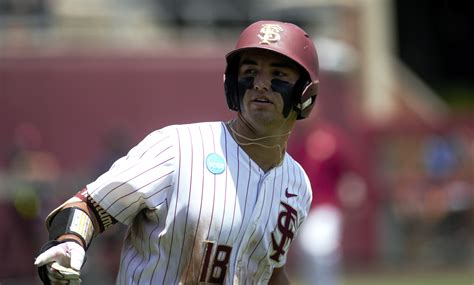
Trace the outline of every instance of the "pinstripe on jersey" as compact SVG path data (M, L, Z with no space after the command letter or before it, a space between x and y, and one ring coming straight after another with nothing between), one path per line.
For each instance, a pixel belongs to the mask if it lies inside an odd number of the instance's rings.
M286 261L286 254L291 240L290 236L301 224L306 217L311 202L311 191L307 176L299 165L287 153L282 164L265 173L249 157L233 139L222 122L168 126L150 134L124 157L115 162L109 171L87 186L90 196L117 220L130 226L123 246L120 269L116 284L197 284L200 279L217 281L222 276L226 284L258 284L268 282L274 267L281 267ZM216 154L225 160L225 168L221 174L209 170L208 154ZM286 233L280 229L292 229Z

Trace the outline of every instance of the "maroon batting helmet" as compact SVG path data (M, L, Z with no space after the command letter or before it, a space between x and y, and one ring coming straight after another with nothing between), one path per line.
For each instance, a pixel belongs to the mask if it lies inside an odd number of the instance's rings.
M317 53L312 40L303 29L291 23L276 21L269 21L267 20L254 23L247 27L241 34L234 50L233 50L226 55L227 66L225 72L225 78L224 82L227 102L230 110L240 111L240 103L239 94L237 88L237 75L239 55L244 51L251 49L259 49L268 50L284 56L292 60L304 70L303 74L300 80L304 80L303 84L299 84L300 88L293 93L295 103L293 107L298 113L298 119L306 118L309 114L313 106L318 91L319 77L319 65Z

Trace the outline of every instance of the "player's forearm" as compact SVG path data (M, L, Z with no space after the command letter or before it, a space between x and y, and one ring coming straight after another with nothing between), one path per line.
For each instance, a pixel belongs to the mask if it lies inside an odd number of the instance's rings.
M97 233L99 230L99 226L98 221L93 212L88 206L86 202L81 201L79 202L68 203L62 208L64 209L72 207L77 207L81 209L90 217L92 221L94 226L94 229Z
M73 197L57 208L47 216L46 224L50 233L50 240L56 240L61 241L67 239L72 239L79 242L83 247L87 249L93 237L94 237L105 230L117 221L110 215L97 203L96 203L88 193L86 187Z
M88 204L80 200L80 202L74 202L65 204L63 208L60 211L64 210L68 208L74 208L74 207L82 209L90 218L93 224L93 229L94 233L99 233L99 225L97 219L90 208L86 205ZM78 242L85 248L88 246L84 244L83 240L76 235L72 234L62 234L64 235L60 235L57 239L58 241L62 241L68 239L72 239Z
M86 203L81 201L77 202L71 199L57 208L49 214L46 220L46 225L49 232L49 240L51 241L58 240L56 241L72 240L76 241L86 249L87 249L91 242L93 237L97 234L97 227L94 223L94 218L89 208Z

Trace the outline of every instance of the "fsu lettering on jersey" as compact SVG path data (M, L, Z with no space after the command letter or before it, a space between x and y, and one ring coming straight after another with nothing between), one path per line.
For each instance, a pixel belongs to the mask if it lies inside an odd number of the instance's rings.
M286 245L290 246L289 245L295 236L295 233L297 225L297 221L298 215L296 210L288 204L281 202L283 209L279 214L278 217L277 227L273 233L271 234L272 238L272 247L275 252L269 257L279 263L280 257L286 253ZM281 240L277 241L278 232L280 237ZM286 195L287 197L290 195Z

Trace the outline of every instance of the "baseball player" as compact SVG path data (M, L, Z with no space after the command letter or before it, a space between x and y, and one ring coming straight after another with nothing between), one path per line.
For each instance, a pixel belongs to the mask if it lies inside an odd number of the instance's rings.
M48 215L46 222L50 240L44 245L36 259L35 264L44 283L80 284L80 270L85 258L85 252L94 238L118 221L129 226L124 241L116 284L289 284L284 268L290 245L308 212L312 197L310 184L304 170L286 151L287 140L296 121L307 117L313 107L318 88L318 59L312 40L301 28L289 23L274 21L260 21L250 25L241 34L235 49L226 55L227 64L224 83L228 107L236 112L236 118L227 122L210 122L168 126L151 133L125 156L117 160L110 169Z

